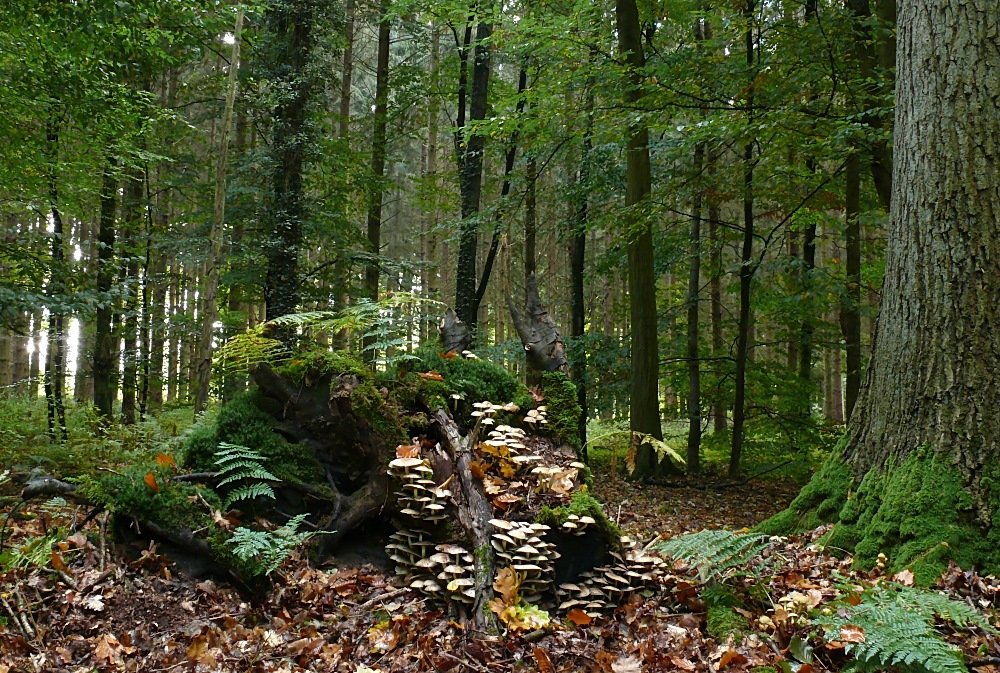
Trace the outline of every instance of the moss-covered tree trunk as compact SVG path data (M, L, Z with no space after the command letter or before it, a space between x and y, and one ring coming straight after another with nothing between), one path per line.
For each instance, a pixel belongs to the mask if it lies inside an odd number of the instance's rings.
M871 561L880 551L892 556L896 566L934 562L924 567L926 581L946 558L995 567L998 556L993 523L1000 500L996 482L1000 420L995 410L1000 384L1000 320L998 260L1000 256L1000 117L997 113L997 92L1000 88L1000 17L992 0L937 2L922 0L899 5L895 154L891 216L882 306L873 357L841 451L814 479L781 522L802 525L827 520L839 521L830 542L856 549L860 561ZM809 510L820 516L802 518Z

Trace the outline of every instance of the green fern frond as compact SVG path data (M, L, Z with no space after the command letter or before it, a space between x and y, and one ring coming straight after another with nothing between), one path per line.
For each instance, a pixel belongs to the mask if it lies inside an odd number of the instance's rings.
M278 477L266 469L263 464L264 458L257 452L247 447L223 442L219 446L215 454L216 458L215 463L218 467L219 482L217 488L241 481L252 481L256 483L242 485L229 493L224 504L227 509L233 502L245 499L252 499L260 496L275 497L273 489L264 481L280 481Z
M298 529L306 518L304 513L291 518L288 523L272 532L256 530L243 527L237 528L226 543L232 546L232 554L243 561L250 575L268 575L278 568L295 548L303 544L316 533L307 531L299 533Z
M862 630L865 642L845 644L845 652L856 657L850 668L854 671L874 671L896 666L906 673L967 673L960 650L944 640L933 624L936 617L962 627L973 624L992 631L989 622L973 608L935 592L894 584L871 588L864 592L860 603L853 606L844 601L835 612L815 619L814 623L824 628L828 640L842 640L841 629L849 627Z
M657 549L666 555L683 561L697 568L701 581L706 582L722 575L733 568L748 564L760 555L770 544L768 536L757 534L738 534L723 530L706 530L671 539L659 544Z

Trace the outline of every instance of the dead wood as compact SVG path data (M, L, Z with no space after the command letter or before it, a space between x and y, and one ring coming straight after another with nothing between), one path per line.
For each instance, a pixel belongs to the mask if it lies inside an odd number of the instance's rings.
M540 299L535 277L533 273L527 278L527 304L524 315L518 312L511 297L507 296L507 303L515 328L524 347L528 364L533 369L540 372L551 372L560 371L568 374L568 363L561 335L555 322L548 313Z

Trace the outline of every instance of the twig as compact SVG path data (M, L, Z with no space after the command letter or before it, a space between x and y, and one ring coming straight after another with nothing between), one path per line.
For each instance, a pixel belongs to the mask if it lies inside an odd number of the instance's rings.
M101 522L100 528L99 547L100 551L99 560L99 569L102 573L105 571L106 561L106 530L109 513L105 512Z
M463 659L447 652L441 651L439 654L464 666L470 667L478 671L486 671L486 669L477 663L472 661Z
M409 587L406 587L397 589L375 597L359 605L358 609L363 611L368 609L380 601L385 601L407 593L410 591Z
M28 641L33 640L33 635L29 633L28 628L21 621L17 613L13 609L9 602L6 599L3 594L0 594L0 600L14 622L22 632Z
M987 657L983 657L970 660L966 665L970 668L975 668L993 665L1000 665L1000 656L989 656Z

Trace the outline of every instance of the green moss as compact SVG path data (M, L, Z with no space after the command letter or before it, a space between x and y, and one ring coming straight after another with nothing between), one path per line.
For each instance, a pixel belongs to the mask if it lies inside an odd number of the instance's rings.
M852 470L841 457L843 446L842 441L834 449L831 455L793 501L788 508L758 525L755 531L771 535L784 535L813 529L823 524L837 521L841 510L845 505L854 482Z
M367 419L376 433L390 442L403 443L407 442L407 436L401 420L395 408L388 403L380 391L372 383L361 383L351 393L351 399L355 409L359 415Z
M202 529L209 525L213 519L208 508L222 510L222 503L218 495L210 489L186 482L169 482L169 472L160 467L134 466L120 473L103 474L99 477L81 480L81 490L88 499L103 506L112 513L139 518L159 525L168 529ZM147 474L152 474L156 484L155 489L147 483Z
M930 585L953 560L963 568L978 568L986 572L997 572L1000 568L1000 532L995 527L985 528L976 518L975 503L959 471L943 456L928 448L912 451L900 464L869 472L852 494L854 484L849 466L841 459L842 447L838 447L832 456L785 511L760 524L756 530L771 534L784 534L808 530L824 523L835 522L834 527L820 540L828 549L853 552L856 567L870 568L877 564L881 553L887 557L887 572L894 573L909 567L918 586ZM985 475L980 485L993 511L997 513L997 478L1000 468L995 468Z
M894 572L908 567L913 571L916 584L926 586L933 582L952 560L965 568L978 567L992 573L1000 566L1000 540L992 528L984 532L975 518L973 498L966 489L960 472L943 457L929 448L912 452L901 464L881 472L871 471L863 480L854 499L841 511L841 520L856 530L855 563L861 567L872 567L877 562L879 553L883 553L890 559L888 570Z
M272 418L256 406L253 392L239 395L220 409L214 426L197 426L189 432L185 446L184 465L189 468L198 471L210 471L216 469L215 454L219 443L226 442L251 448L263 456L265 467L282 480L305 482L317 482L322 479L323 471L311 450L303 446L290 444L272 428Z
M577 399L577 389L573 382L564 374L560 372L549 372L542 375L541 391L543 395L547 411L548 428L557 439L570 445L579 452L581 448L579 433L579 427L582 411Z
M705 588L702 595L707 607L706 624L708 633L718 641L722 642L732 636L739 641L744 635L750 632L750 624L744 616L735 611L735 608L740 607L740 600L727 589L719 585L710 585Z
M362 361L350 354L343 351L330 351L323 348L299 354L289 362L277 370L279 374L297 384L308 384L313 381L328 373L345 374L353 374L363 380L373 381L373 373Z
M467 403L488 400L497 404L514 403L523 408L531 405L531 397L527 389L513 374L503 367L487 360L458 357L446 358L441 355L436 345L428 345L417 350L415 354L418 358L414 363L414 371L421 372L436 371L442 375L444 382L426 381L426 389L428 394L446 402L452 394L460 395Z
M535 521L541 523L555 527L560 526L567 521L570 515L583 516L591 516L608 535L613 546L617 546L619 540L622 535L621 529L605 515L601 503L588 493L578 491L572 494L570 504L552 509L547 506L542 507Z

